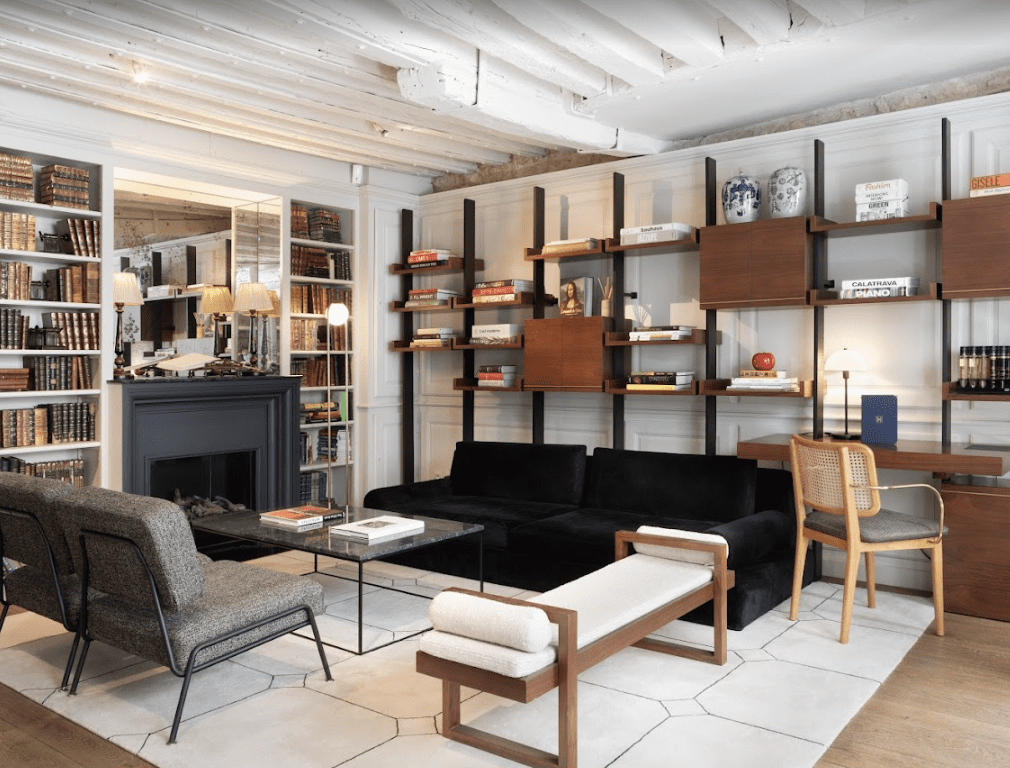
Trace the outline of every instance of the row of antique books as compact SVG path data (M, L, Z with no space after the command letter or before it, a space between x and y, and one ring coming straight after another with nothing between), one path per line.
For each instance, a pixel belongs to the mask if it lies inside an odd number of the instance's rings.
M34 202L34 173L31 158L7 153L0 153L0 196L13 200Z
M0 456L0 471L17 473L62 481L70 484L77 488L84 488L84 459L74 459L37 462L27 462L23 458L15 456Z
M90 209L90 200L89 187L90 175L88 170L64 165L54 164L43 167L40 171L39 182L39 202L45 204L64 207L83 209Z
M327 474L325 470L308 470L300 473L299 496L299 500L300 504L307 504L314 501L322 500L327 498Z
M73 255L100 259L101 229L101 222L97 220L71 218L66 220L65 224L61 222L57 226L58 233L67 235L71 244Z
M66 403L41 404L31 408L5 409L0 412L0 444L5 448L93 441L95 437L96 404L92 402L70 402Z
M292 359L290 366L290 374L302 377L301 387L323 387L328 385L326 361L325 357L318 358ZM347 383L345 379L345 369L342 358L334 356L330 360L330 378L329 385L334 386L343 386ZM346 375L350 376L350 366L347 366Z
M71 265L66 267L44 271L43 276L44 301L53 301L98 304L100 300L100 262Z
M48 329L59 329L58 342L61 349L78 350L99 350L99 319L98 312L85 311L81 312L73 312L55 311L42 313L43 326Z
M28 338L29 316L22 313L21 309L11 308L0 308L0 349L22 349L27 347L26 342Z
M55 391L89 389L94 388L90 358L77 356L73 357L50 355L27 355L23 357L24 370L31 370L30 389L37 391ZM3 370L0 370L0 383L2 383Z
M338 351L346 349L347 330L346 325L336 326L329 326L314 319L291 318L290 349L297 351L317 351L326 349L326 340L325 333L328 326L331 335L330 344L331 350Z
M31 387L31 372L30 368L2 368L0 371L0 391L28 391Z
M347 251L331 251L324 249L298 245L291 245L291 276L330 278L332 265L332 278L342 280L352 280L351 254Z
M291 220L291 236L300 238L317 240L330 243L341 243L341 226L339 214L328 209L318 208L309 209L305 206L292 203L290 212Z
M11 250L36 251L36 217L31 214L4 211L0 216L0 248Z
M343 303L348 308L349 312L352 311L352 291L338 287L319 285L291 285L291 312L295 314L309 314L324 315L331 303Z

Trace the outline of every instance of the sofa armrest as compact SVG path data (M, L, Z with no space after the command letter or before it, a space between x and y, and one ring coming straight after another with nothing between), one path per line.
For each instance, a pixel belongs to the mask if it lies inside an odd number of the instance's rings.
M766 561L771 557L794 546L795 538L795 520L774 508L718 525L706 531L706 533L722 535L729 545L728 568L733 569L742 569Z
M451 480L447 477L375 489L368 492L364 498L363 503L365 507L376 509L389 509L395 511L395 507L420 501L446 497L452 495Z

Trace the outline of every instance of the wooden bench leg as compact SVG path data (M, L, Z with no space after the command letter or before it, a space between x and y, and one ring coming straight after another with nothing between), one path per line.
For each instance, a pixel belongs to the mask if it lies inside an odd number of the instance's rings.
M460 685L447 680L442 680L442 687L443 711L443 735L448 736L456 726L460 725L461 719L461 710Z

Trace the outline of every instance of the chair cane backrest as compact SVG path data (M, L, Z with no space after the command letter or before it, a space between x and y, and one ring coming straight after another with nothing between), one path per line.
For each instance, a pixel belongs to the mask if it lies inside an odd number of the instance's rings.
M872 451L864 445L814 441L793 435L790 445L792 457L792 470L797 480L797 497L804 504L816 510L834 514L845 514L846 497L851 499L857 515L861 517L876 515L880 508L879 492L867 486L877 486L875 463Z

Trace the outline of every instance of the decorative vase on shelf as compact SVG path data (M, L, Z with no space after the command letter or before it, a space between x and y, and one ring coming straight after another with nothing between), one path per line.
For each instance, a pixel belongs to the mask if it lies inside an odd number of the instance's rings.
M726 223L749 222L757 220L761 204L761 189L760 182L754 177L745 175L741 173L728 179L725 183L722 190L722 201Z
M806 205L806 178L803 170L795 167L785 167L777 170L770 176L768 188L769 205L772 218L782 218L803 215Z
M613 305L612 300L608 299L601 299L601 317L613 317Z

